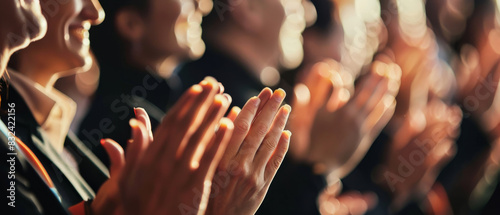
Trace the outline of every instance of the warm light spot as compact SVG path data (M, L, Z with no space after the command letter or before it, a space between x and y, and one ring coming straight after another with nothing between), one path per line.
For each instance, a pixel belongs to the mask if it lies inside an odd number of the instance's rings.
M213 7L213 1L211 0L199 0L198 5L198 9L203 13L201 14L206 15L210 13Z
M317 12L315 6L309 1L304 1L302 2L304 9L304 16L306 21L306 25L309 26L316 22L317 18Z
M260 79L263 84L267 86L275 86L279 83L280 79L280 76L279 71L272 67L267 67L263 69L260 74Z
M386 108L390 107L395 101L395 97L391 95L385 95L383 98L382 103L383 101L383 103Z
M357 15L365 22L375 22L380 18L381 10L380 4L378 0L355 0L355 6Z
M417 40L421 38L426 34L427 28L426 23L425 6L423 0L397 0L398 13L399 17L399 25L402 32L406 36L410 43L412 43L411 39L412 40Z
M488 38L490 45L495 53L500 55L500 29L492 29L489 33Z
M495 3L496 3L497 11L500 12L500 0L496 0Z
M295 96L297 100L298 103L304 105L308 104L310 101L310 92L308 88L305 84L297 84L294 89Z
M282 2L285 12L286 17L280 31L280 43L282 56L281 57L281 62L282 66L286 68L291 69L295 68L299 66L303 59L302 33L306 26L305 13L304 8L302 4L302 0L282 0Z
M344 103L347 102L350 98L350 93L348 89L344 88L342 88L339 93L339 99L340 103Z

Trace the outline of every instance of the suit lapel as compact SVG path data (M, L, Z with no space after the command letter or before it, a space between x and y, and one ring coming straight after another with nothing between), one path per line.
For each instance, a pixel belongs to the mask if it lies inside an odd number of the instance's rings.
M41 161L44 166L48 171L53 173L51 177L55 184L59 184L60 185L55 187L72 187L77 193L78 197L75 196L67 191L61 191L61 194L65 193L74 198L71 202L73 203L78 202L77 199L86 200L92 199L95 195L94 191L92 189L78 173L78 172L69 166L54 149L45 136L41 128L38 124L24 101L19 94L14 88L10 88L8 93L7 102L10 103L15 103L16 107L16 134L21 140L25 142L28 147L36 147L37 150L33 150L35 154Z

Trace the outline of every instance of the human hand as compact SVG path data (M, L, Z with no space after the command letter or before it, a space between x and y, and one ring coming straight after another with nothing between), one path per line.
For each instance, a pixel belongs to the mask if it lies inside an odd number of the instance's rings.
M213 181L212 190L207 211L207 214L254 214L262 202L271 182L275 175L288 149L291 133L288 131L283 131L291 110L290 106L286 105L280 108L285 96L285 92L280 89L273 92L267 87L256 97L251 98L241 110L234 107L228 117L234 121L235 128L232 136L225 153L221 160Z
M342 187L340 180L325 189L320 195L318 199L318 203L320 214L325 215L359 215L364 214L376 206L378 199L376 194L370 192L362 194L355 191L351 191L346 193L340 194Z
M220 94L221 89L215 79L209 78L189 89L164 118L155 133L153 141L146 125L147 120L142 120L140 115L137 120L133 119L130 123L132 128L132 140L127 149L127 157L123 159L123 151L115 150L117 144L110 140L106 140L103 145L110 153L111 161L118 161L116 166L111 167L111 172L118 172L118 175L112 173L112 177L108 182L113 185L109 190L118 189L119 200L115 198L107 202L119 202L114 212L130 214L203 214L206 208L210 190L210 186L215 170L229 140L234 126L231 121L222 117L228 108L230 97ZM97 214L110 214L110 207L102 207L101 199L105 200L106 189L103 195L98 194L92 205L93 211ZM218 131L214 132L218 125Z
M394 96L398 93L400 71L395 64L387 64L380 62L375 62L369 75L360 82L353 97L349 100L347 90L343 89L342 84L336 83L336 72L329 72L330 68L328 64L322 63L316 65L302 87L310 90L310 98L305 102L301 102L301 98L297 96L304 93L298 92L293 104L295 113L301 113L291 118L290 128L294 134L299 133L301 149L295 149L294 155L299 158L315 164L318 171L334 174L338 177L342 177L354 167L364 155L375 138L391 117L395 106Z
M489 133L492 140L500 136L500 92L498 89L498 84L500 80L500 55L493 54L491 45L487 44L478 49L471 45L464 45L461 50L460 57L455 64L455 68L457 71L457 79L459 91L459 97L463 105L464 110L471 114L479 121L485 131Z
M424 116L415 117L413 116L408 116L404 124L396 133L393 140L388 149L387 160L384 162L384 166L380 172L378 183L387 188L393 193L393 205L396 209L402 207L411 196L423 196L429 191L442 168L454 155L456 149L454 141L458 134L460 124L462 116L459 106L448 106L438 99L433 99L422 112ZM424 128L420 129L412 119L424 117Z

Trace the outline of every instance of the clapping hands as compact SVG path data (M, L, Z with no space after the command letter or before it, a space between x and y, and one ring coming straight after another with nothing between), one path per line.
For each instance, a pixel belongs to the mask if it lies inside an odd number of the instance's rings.
M290 127L297 141L292 148L292 153L298 158L316 164L317 169L321 169L323 173L330 173L340 177L348 173L362 158L375 138L392 116L395 106L395 97L399 87L400 69L394 64L387 64L376 60L372 66L370 73L360 81L353 96L349 100L349 94L335 67L331 64L322 62L315 65L307 79L296 88L296 95L293 105L295 112L301 114L294 115L290 122ZM311 98L303 99L304 94Z

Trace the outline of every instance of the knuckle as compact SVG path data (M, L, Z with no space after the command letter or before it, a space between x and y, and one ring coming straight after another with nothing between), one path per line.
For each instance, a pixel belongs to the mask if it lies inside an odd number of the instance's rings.
M247 177L245 181L245 185L250 188L253 189L257 187L258 187L259 183L259 179L256 177L254 176L250 176L252 177Z
M258 124L256 127L256 131L257 135L261 136L265 136L267 134L268 130L268 126L262 123Z
M274 150L276 146L276 142L270 139L271 138L268 138L264 139L264 140L262 144L264 146L262 146L264 150L270 151L274 151Z
M244 120L240 121L236 123L235 124L235 130L239 132L247 132L250 128L250 123L247 121Z
M242 163L235 165L229 169L229 173L233 176L235 177L242 178L247 175L247 169L245 165L240 164Z
M278 169L282 163L284 158L284 156L282 155L277 155L273 160L271 164L273 166L270 166L274 169L272 170L277 169Z

